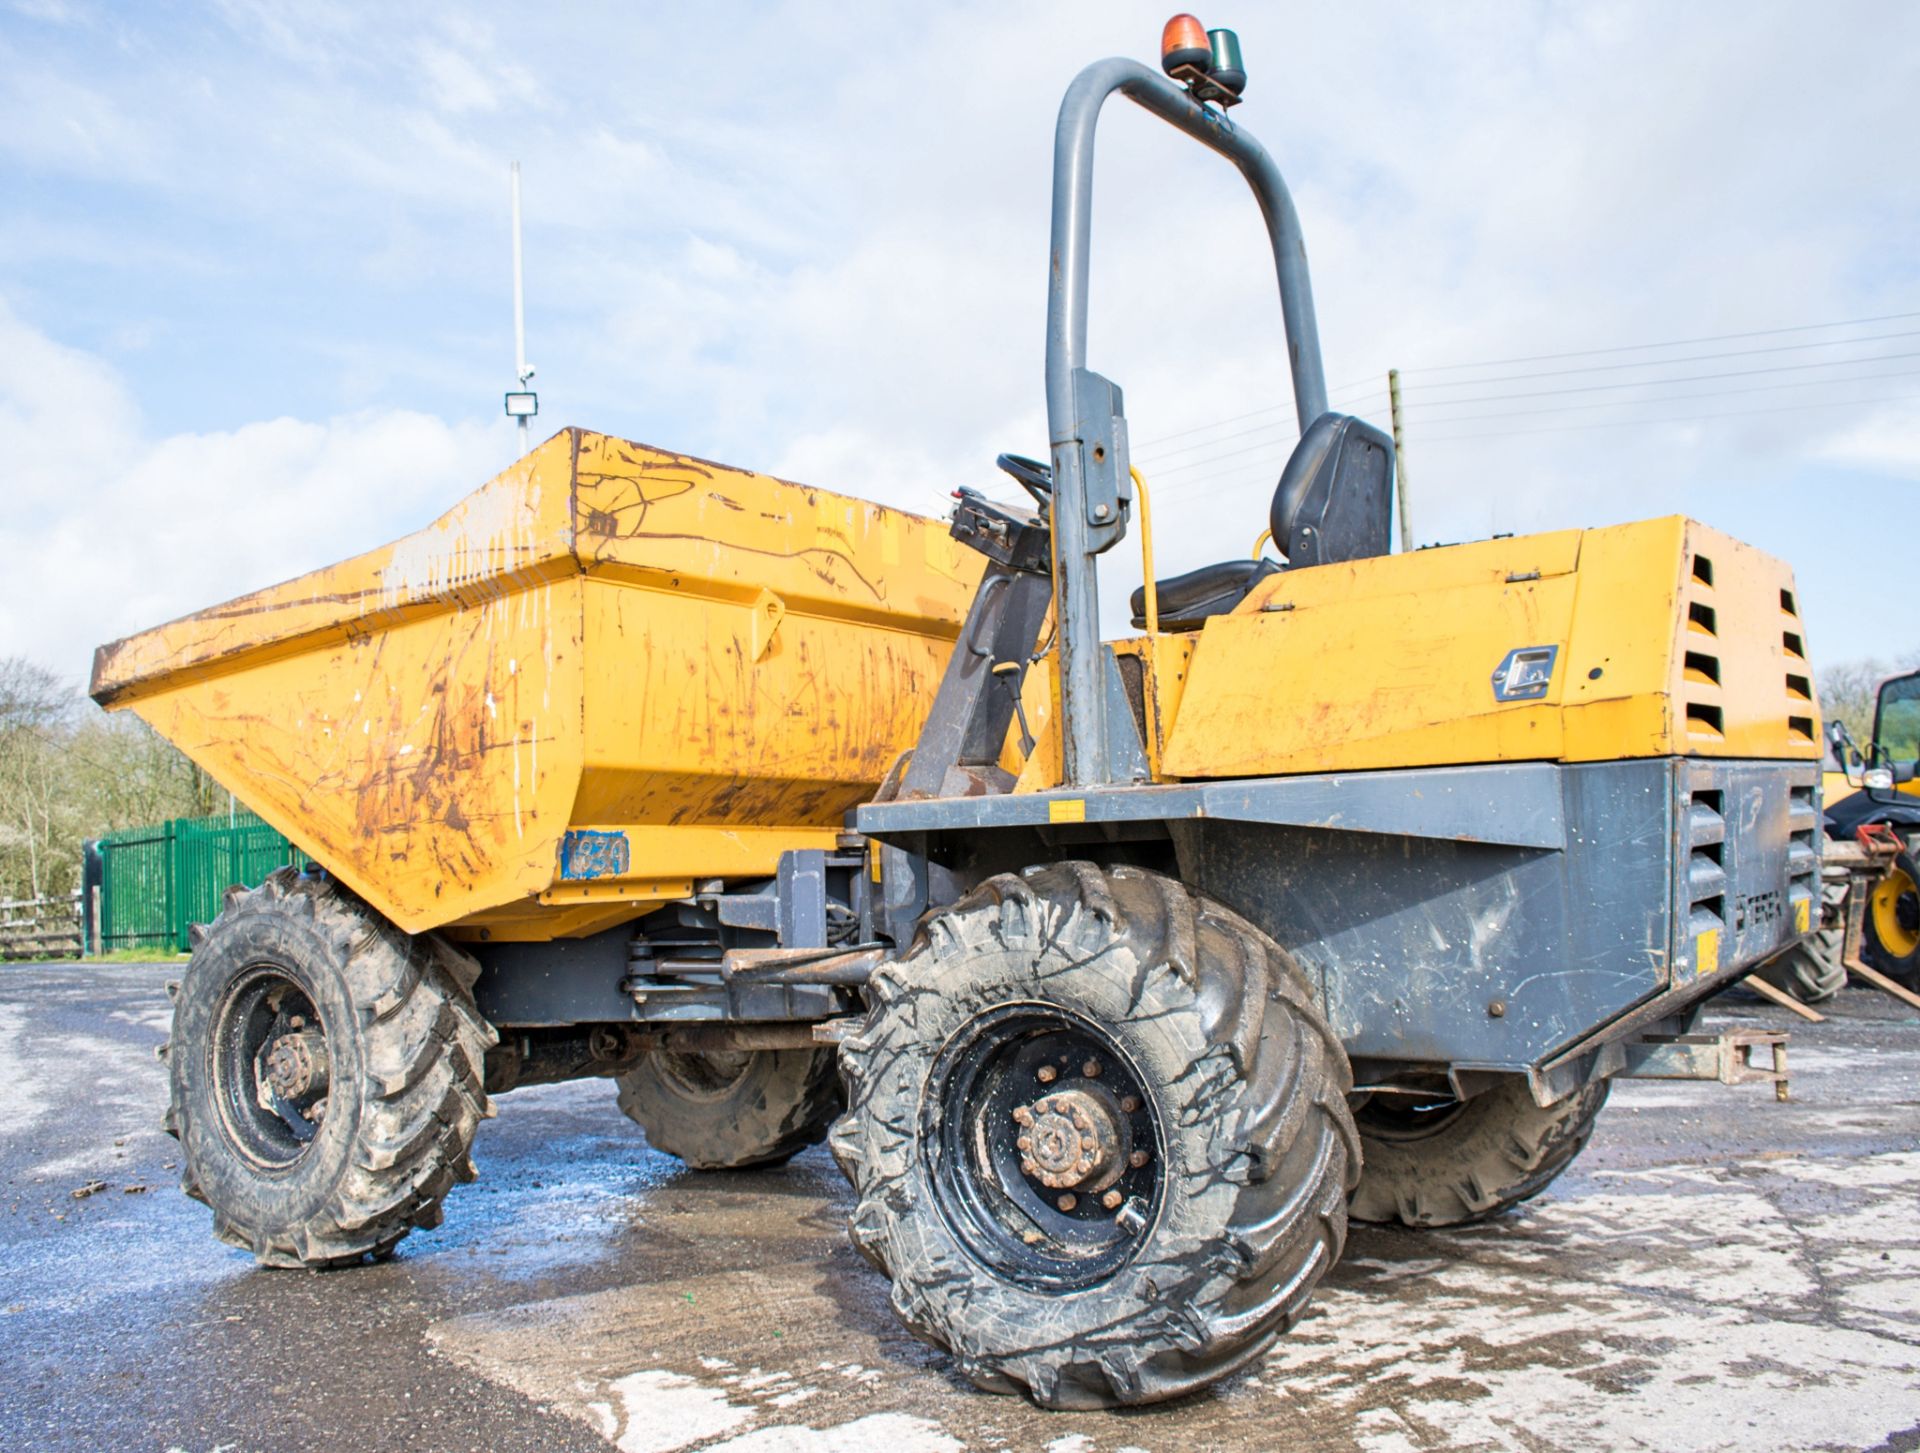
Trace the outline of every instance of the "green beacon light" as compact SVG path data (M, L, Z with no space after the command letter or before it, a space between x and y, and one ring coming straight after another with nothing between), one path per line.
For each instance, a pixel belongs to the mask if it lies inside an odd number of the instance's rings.
M1233 30L1221 28L1208 31L1207 36L1210 45L1211 59L1208 76L1217 85L1237 97L1244 91L1246 78L1238 35Z

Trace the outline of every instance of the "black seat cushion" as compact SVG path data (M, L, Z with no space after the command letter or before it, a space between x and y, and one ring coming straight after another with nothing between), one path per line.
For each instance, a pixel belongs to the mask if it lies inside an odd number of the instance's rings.
M1159 623L1162 630L1185 630L1197 627L1204 619L1231 611L1259 582L1284 568L1271 560L1238 559L1218 563L1157 582ZM1134 590L1129 600L1135 628L1145 629L1145 591L1143 587Z

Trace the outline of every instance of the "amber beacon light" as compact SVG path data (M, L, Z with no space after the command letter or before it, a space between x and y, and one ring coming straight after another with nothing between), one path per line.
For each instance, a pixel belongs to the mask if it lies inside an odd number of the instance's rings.
M1206 29L1196 16L1186 13L1178 13L1164 25L1162 40L1162 67L1170 76L1183 67L1192 67L1204 72L1212 64L1213 52Z

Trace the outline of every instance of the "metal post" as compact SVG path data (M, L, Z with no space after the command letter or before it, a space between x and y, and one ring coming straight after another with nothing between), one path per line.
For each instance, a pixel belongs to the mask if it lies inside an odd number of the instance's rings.
M1094 136L1103 102L1116 91L1235 163L1253 190L1269 232L1282 308L1296 409L1302 432L1326 410L1326 391L1304 246L1297 214L1280 172L1258 140L1138 62L1112 57L1085 68L1069 87L1058 116L1055 144L1046 369L1049 434L1053 468L1064 781L1078 787L1107 781L1106 668L1099 632L1096 555L1118 541L1121 532L1088 519L1083 446L1110 433L1112 421L1081 417L1081 399L1103 397L1103 391L1078 386L1085 372ZM1103 460L1124 479L1127 459ZM1124 438L1114 441L1115 452L1124 454Z
M513 285L513 301L516 375L523 389L532 372L526 361L522 269L520 165L517 160L511 164ZM523 415L518 421L519 455L524 458L529 449L529 422Z
M1395 486L1401 548L1403 552L1412 552L1413 546L1407 501L1406 453L1405 448L1399 371L1396 367L1388 372L1392 434L1395 452Z

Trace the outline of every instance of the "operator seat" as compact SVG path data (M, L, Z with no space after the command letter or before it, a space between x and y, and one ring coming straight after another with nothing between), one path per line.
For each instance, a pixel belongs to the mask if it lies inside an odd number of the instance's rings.
M1286 565L1265 559L1232 559L1157 582L1159 623L1163 630L1195 630L1209 617L1230 612L1260 581L1282 570L1383 555L1390 551L1390 512L1395 449L1389 435L1357 418L1329 411L1318 417L1299 440L1280 476L1270 507L1269 524L1275 545L1286 555ZM1144 629L1145 587L1130 596L1134 627Z

